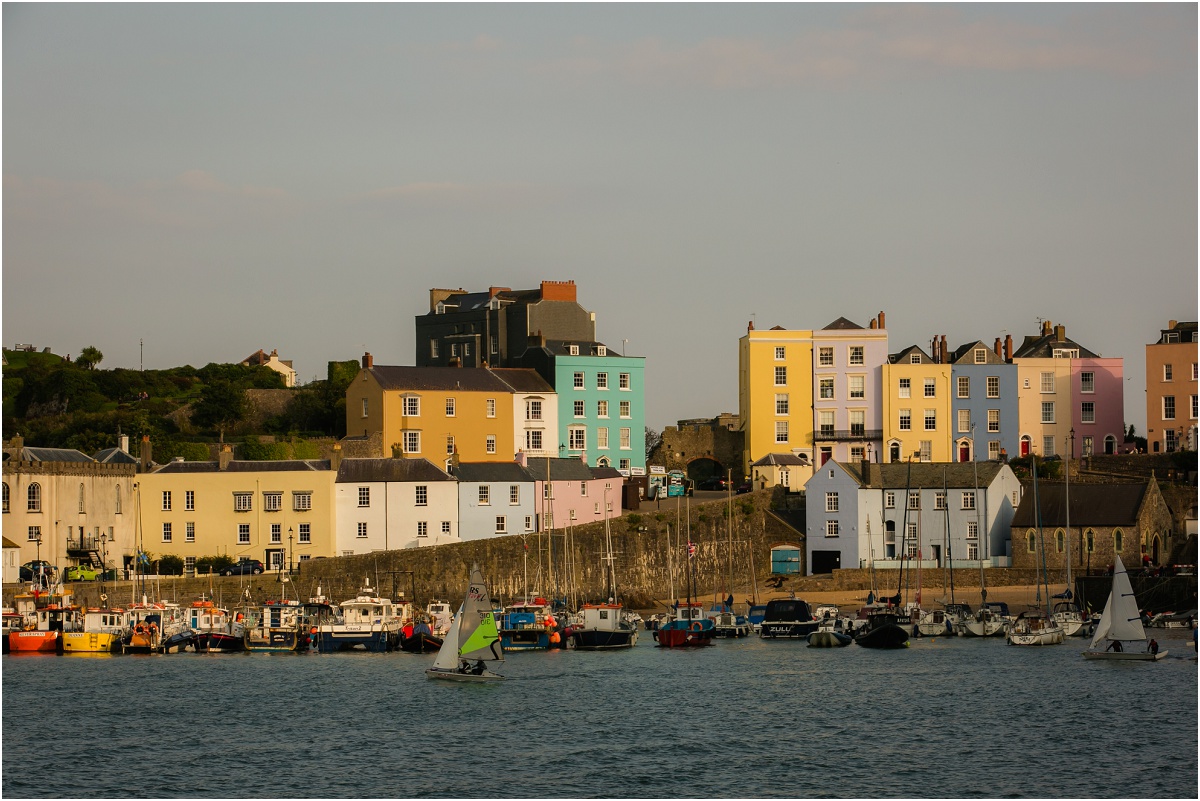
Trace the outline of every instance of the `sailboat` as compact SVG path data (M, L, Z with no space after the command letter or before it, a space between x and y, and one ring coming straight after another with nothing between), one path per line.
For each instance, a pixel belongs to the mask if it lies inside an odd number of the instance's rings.
M1054 606L1052 614L1054 618L1063 629L1065 636L1086 636L1089 621L1073 598L1073 586L1071 564L1070 498L1069 491L1070 457L1064 462L1065 474L1065 536L1066 587L1063 593L1054 596L1058 601Z
M976 519L977 553L980 576L980 608L972 615L959 618L956 629L959 636L977 636L984 637L1005 635L1009 624L1007 604L990 604L987 600L987 591L984 567L984 560L990 556L990 537L985 529L981 514L982 504L976 503ZM978 461L974 459L974 490L976 498L980 498L978 476ZM974 422L971 429L972 449L974 449Z
M1118 554L1115 559L1112 587L1094 636L1089 646L1083 653L1084 657L1094 659L1156 661L1166 656L1168 652L1158 650L1156 641L1147 639L1127 572Z
M471 570L468 590L432 667L425 671L428 678L467 682L495 682L505 678L485 668L485 662L499 662L504 660L492 603L480 568L476 564Z
M606 509L604 517L606 553L604 560L607 564L606 571L609 582L609 603L585 603L580 610L581 623L571 629L576 649L594 650L633 647L639 638L637 624L627 619L622 605L618 598L614 558L609 520L606 501Z
M1039 560L1046 591L1046 609L1040 609L1041 600L1042 583L1038 583L1037 596L1038 607L1021 613L1011 623L1006 634L1007 643L1011 645L1024 646L1035 646L1061 644L1065 637L1063 628L1050 613L1049 604L1050 600L1048 578L1046 571L1045 549L1037 481L1037 461L1032 459L1033 490L1038 532L1039 552Z

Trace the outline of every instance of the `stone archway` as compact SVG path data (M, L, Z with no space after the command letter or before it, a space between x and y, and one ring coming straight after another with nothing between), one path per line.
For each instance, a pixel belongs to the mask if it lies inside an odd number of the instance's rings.
M726 478L727 474L725 466L715 459L707 456L701 456L688 461L685 469L687 477L697 483L706 479L715 477Z

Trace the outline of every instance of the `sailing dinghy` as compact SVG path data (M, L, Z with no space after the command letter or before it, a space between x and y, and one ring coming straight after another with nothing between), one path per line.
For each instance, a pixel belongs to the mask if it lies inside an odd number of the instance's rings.
M503 653L493 608L483 576L478 566L474 566L471 571L469 586L464 601L452 623L432 667L426 670L426 677L463 682L493 682L505 678L486 669L485 662L503 662Z
M1115 560L1112 588L1090 646L1082 654L1087 658L1095 659L1155 661L1166 656L1168 651L1157 651L1157 643L1152 647L1144 630L1128 574L1119 556Z

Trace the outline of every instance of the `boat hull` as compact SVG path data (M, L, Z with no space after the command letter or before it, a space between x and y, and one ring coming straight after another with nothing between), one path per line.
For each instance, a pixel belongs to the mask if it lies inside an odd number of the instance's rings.
M536 650L547 650L550 646L550 634L544 630L526 629L528 630L501 630L499 635L503 651Z
M762 638L781 638L804 639L819 628L819 621L773 622L764 620L760 627L759 633Z
M636 644L638 635L637 628L613 631L576 629L571 633L576 649L585 650L594 650L628 648Z
M9 633L9 649L11 653L57 653L60 642L58 631L17 631Z
M65 632L63 636L62 646L64 653L116 653L121 650L120 635L112 632Z
M425 671L427 678L449 681L469 683L486 683L502 681L505 677L487 670L480 673L464 673L451 669L430 668Z
M316 649L321 652L332 652L346 650L364 650L372 652L385 652L394 650L396 643L392 635L388 632L381 631L367 632L339 632L326 630L318 632L315 639Z
M1060 628L1053 630L1028 633L1021 633L1010 631L1007 636L1007 640L1010 645L1023 646L1043 646L1063 643L1065 638L1063 630Z
M401 650L411 653L433 653L439 651L443 643L441 639L431 634L414 634L401 640L399 646Z
M843 647L848 645L854 640L850 636L842 633L830 630L819 630L808 635L808 647Z
M1154 654L1147 652L1134 653L1128 652L1107 652L1084 650L1083 655L1087 659L1122 661L1156 661L1165 657L1169 652L1164 650Z
M982 621L971 620L960 623L958 630L959 636L985 637L1003 636L1007 628L1007 621L999 619Z
M222 632L198 633L193 640L196 651L212 653L233 653L246 651L246 643L244 637Z
M854 640L859 645L864 647L885 649L906 647L908 645L909 635L907 631L897 624L887 624L882 626L866 629L856 633Z

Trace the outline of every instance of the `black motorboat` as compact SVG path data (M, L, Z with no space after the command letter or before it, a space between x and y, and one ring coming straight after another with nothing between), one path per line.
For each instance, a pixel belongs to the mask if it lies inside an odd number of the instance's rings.
M898 648L908 646L909 633L901 624L896 608L889 605L873 605L861 609L859 613L859 621L865 620L865 623L854 629L855 642L863 647L882 648Z

